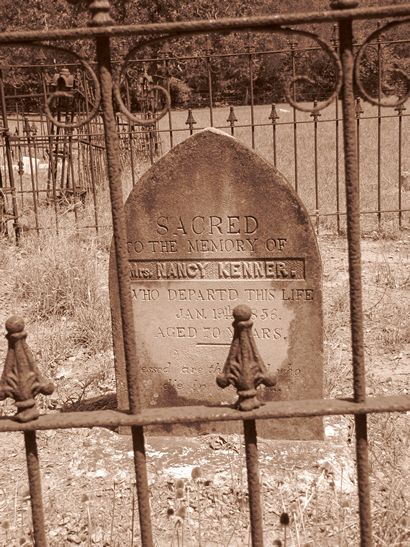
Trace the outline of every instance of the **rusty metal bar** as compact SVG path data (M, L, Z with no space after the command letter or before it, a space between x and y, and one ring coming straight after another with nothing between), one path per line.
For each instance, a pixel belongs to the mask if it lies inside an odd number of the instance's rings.
M130 163L132 182L132 186L134 187L136 183L135 176L134 154L133 143L133 134L134 124L129 118L127 121L128 125L128 142L130 150ZM125 84L127 100L127 107L130 112L132 108L131 103L130 95L128 78L125 78Z
M255 126L254 103L254 87L253 80L254 76L253 69L253 58L250 44L248 44L248 62L249 76L250 96L250 100L251 130L251 145L254 150L255 148Z
M377 209L380 211L381 207L381 134L382 130L381 109L380 101L382 100L382 73L383 69L382 60L382 51L381 46L380 35L378 35L377 40L377 53L378 75L378 101L379 103L377 107L378 120L377 121L378 124L377 129ZM382 219L381 214L379 211L378 216L378 228L382 227L381 226L381 221ZM378 21L377 26L379 29L380 25L380 21Z
M360 125L361 115L363 114L364 110L363 110L360 97L357 96L355 106L356 124L356 128L357 150L357 173L359 184L360 186L360 167L361 169L360 160L361 156L360 155L360 135L361 137L360 129Z
M297 143L297 112L295 107L293 106L293 138L294 160L294 184L295 192L298 193L298 178ZM296 74L295 51L295 42L291 40L290 45L291 59L292 71L293 85L292 87L293 101L296 102L296 86L295 81Z
M335 97L335 102L335 168L335 184L336 196L337 232L340 236L341 233L340 202L340 177L339 154L340 147L339 138L339 97ZM333 26L331 42L333 46L336 53L339 54L338 35L337 30L337 24L334 24Z
M399 213L398 217L399 223L399 227L402 228L403 213L402 210L402 193L403 189L402 186L403 182L402 177L402 138L403 130L402 126L403 110L405 110L404 105L401 105L395 109L398 114L398 205Z
M335 115L336 119L335 128L335 160L336 182L336 206L337 228L337 232L340 236L341 232L341 227L340 204L340 178L339 155L339 151L340 147L339 140L339 100L337 97L335 104Z
M209 104L210 126L212 127L214 126L213 119L213 88L212 79L211 58L209 54L206 58L207 73L208 79Z
M320 112L314 111L310 114L314 121L314 170L315 192L315 205L316 227L316 233L319 234L319 226L320 222L319 213L319 192L318 169L318 119L321 115ZM315 99L313 107L316 108L317 106L317 102Z
M247 475L249 502L251 529L252 547L263 547L263 525L262 510L260 496L260 481L258 455L256 425L254 420L244 420L243 424L244 428L245 450L246 457Z
M277 115L276 107L275 103L273 103L271 109L271 110L269 117L270 121L271 119L272 127L272 136L273 158L273 162L276 167L277 167L277 154L276 133L276 128L277 120L279 117L278 113Z
M10 143L10 136L7 117L6 103L5 100L3 78L3 71L0 66L0 103L2 114L2 119L4 131L3 136L5 145L7 166L10 186L12 193L13 224L17 244L19 243L21 232L18 219L18 205L15 190L15 186Z
M90 123L87 124L88 138L88 147L91 167L90 172L92 193L93 197L93 207L95 227L96 234L100 233L99 232L99 214L98 209L97 190L94 170L95 160L94 151L94 147L92 144L91 131L91 127ZM84 73L83 79L83 83L86 95L87 98L89 96L88 81ZM88 98L85 101L86 116L88 117L89 113L89 109Z
M357 147L355 121L355 108L353 82L353 72L354 62L352 20L339 21L340 54L343 70L343 79L342 96L344 139L346 195L348 246L349 267L351 328L354 400L358 402L364 402L366 398L364 354L361 266L360 200L360 191L357 167ZM372 533L368 455L366 416L355 417L356 427L356 447L359 505L361 547L372 547ZM344 3L340 0L338 7Z
M188 32L199 32L249 30L272 30L278 26L329 22L364 19L374 19L388 17L399 17L408 15L410 11L410 2L400 5L392 6L346 9L326 10L307 13L285 14L278 14L269 16L234 18L224 18L216 20L181 21L170 23L161 23L126 25L115 25L109 24L91 28L87 27L72 29L6 32L0 35L0 43L6 44L19 43L28 43L40 40L73 40L71 39L123 36L131 35L135 36L144 35L161 35L165 33L172 35L176 35Z
M3 371L0 381L0 401L11 397L14 401L18 411L11 419L21 423L33 423L39 415L35 399L38 394L49 395L53 392L54 386L41 374L26 342L27 334L24 329L24 322L20 317L12 316L6 322L8 348ZM35 547L46 547L46 539L44 521L44 516L41 487L41 477L36 438L36 432L28 429L24 434L27 467L30 491Z
M96 41L96 46L99 76L101 87L106 149L108 164L108 174L111 202L115 257L120 305L129 402L131 413L138 414L142 409L142 402L139 390L140 380L139 365L135 343L133 313L129 285L126 227L119 160L119 140L113 106L113 83L111 61L110 36L101 36ZM148 484L143 429L137 426L132 428L132 434L134 453L134 462L138 494L138 503L142 545L146 547L153 546ZM108 14L109 6L108 2L101 2L95 5L99 18L94 15L94 23L111 21Z
M167 90L169 95L171 96L170 76L169 65L169 60L167 57L167 53L165 52L164 64L165 72L165 76L167 84L166 87ZM170 149L172 149L174 145L173 144L172 116L171 107L168 111L168 127L170 143Z
M35 431L24 431L24 437L25 447L29 487L32 515L32 519L35 547L47 547L44 519L44 513L41 480L41 475Z
M186 407L146 408L141 413L133 415L119 410L83 411L79 412L59 412L41 415L37 420L25 423L19 423L7 417L0 417L0 432L44 430L57 429L101 427L134 426L143 426L163 424L227 421L244 420L244 412L227 406L208 407L204 406L191 406L188 415ZM320 399L266 402L261 408L246 412L246 418L260 420L315 416L376 414L391 412L410 412L410 395L391 396L368 397L365 402L358 403L350 399Z

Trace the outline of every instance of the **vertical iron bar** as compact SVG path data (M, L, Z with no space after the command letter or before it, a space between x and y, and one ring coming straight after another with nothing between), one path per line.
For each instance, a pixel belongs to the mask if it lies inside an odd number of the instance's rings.
M18 209L15 185L13 169L12 158L10 143L10 137L8 124L3 78L3 71L0 66L0 103L2 114L2 119L4 130L4 141L6 156L9 179L12 200L13 220L13 226L15 232L16 244L18 244L20 239L21 231L18 220Z
M378 35L377 40L377 48L378 70L378 103L379 103L377 108L378 114L377 145L377 199L378 221L378 228L382 227L381 226L381 158L381 125L382 121L381 114L381 108L380 104L382 91L382 49L380 35ZM378 22L376 26L380 27L380 22Z
M243 420L244 427L245 449L246 457L247 473L249 501L252 543L252 547L263 547L263 524L262 511L260 497L260 483L258 458L257 437L255 420Z
M276 107L275 103L272 103L271 112L269 116L270 121L271 119L272 127L272 139L273 153L273 157L274 165L277 166L277 155L276 134L276 128L277 120L279 117L276 111Z
M357 167L359 186L360 184L360 131L360 117L363 112L363 110L361 106L361 102L360 97L356 97L356 127L357 149Z
M96 162L94 155L92 134L93 130L93 126L87 123L86 128L88 135L89 154L90 160L90 174L93 199L94 218L96 234L100 233L99 232L99 220L98 207L97 196L96 183L94 169ZM87 118L89 114L89 109L88 100L90 93L85 73L83 79L84 84L85 96L85 111ZM97 133L97 127L94 132Z
M295 192L298 193L298 173L297 150L297 112L295 107L293 105L293 134L294 156L294 184ZM292 41L290 44L291 52L292 74L292 78L295 79L296 75L295 52L295 42ZM295 83L293 83L293 100L296 101L296 94Z
M341 231L340 220L340 186L339 155L339 98L337 96L335 106L335 114L336 122L335 129L335 137L336 159L336 163L335 167L336 171L336 200L337 222L337 231L340 236Z
M51 172L52 193L54 205L54 209L56 225L56 233L59 233L58 207L57 198L57 181L58 159L58 143L57 139L58 138L54 139L54 133L51 133L49 143L49 175ZM55 143L56 154L53 153Z
M341 233L340 220L340 187L339 154L339 94L335 101L335 165L336 199L337 225L337 232L340 236ZM333 24L332 42L336 54L340 53L339 52L338 42L337 35L337 24Z
M402 175L402 120L403 110L405 110L404 105L400 105L395 109L398 113L399 120L398 131L398 193L399 223L399 228L402 228Z
M108 36L96 38L96 46L99 77L101 85L106 152L108 161L108 176L111 201L115 256L118 284L125 358L130 411L135 414L142 411L142 403L139 387L141 385L137 353L135 344L133 312L129 284L129 276L126 244L127 240L119 160L119 150L118 137L113 104L112 84L113 85L111 62L110 40ZM139 514L142 545L146 547L152 547L153 545L145 449L143 427L131 427L132 435L138 497Z
M39 183L38 171L37 152L37 141L36 137L37 133L37 129L35 128L34 123L34 121L31 127L32 140L34 156L34 167L35 185L36 189L37 199L40 200Z
M315 188L315 204L316 226L316 233L319 234L319 198L318 175L318 118L320 115L320 113L314 111L311 115L314 121L314 166ZM317 100L314 100L314 108L317 107Z
M357 168L357 149L355 119L355 110L353 80L353 70L354 62L352 20L339 21L340 54L343 70L343 86L342 93L345 164L347 221L349 267L350 299L354 400L362 403L366 398L365 383L362 296L361 267L360 197L360 191ZM361 547L372 547L372 535L367 434L367 424L366 415L355 415L356 431L356 448L359 506ZM346 2L346 6L351 7L351 2ZM342 2L338 1L339 10Z
M254 111L254 97L253 74L253 60L251 50L251 46L248 42L248 61L249 73L250 95L250 102L251 112L250 110L251 118L251 137L252 149L256 148L255 147L255 134Z
M213 127L213 95L212 76L211 63L211 59L210 55L207 55L206 59L207 67L208 80L209 102L210 126Z
M32 515L32 519L35 547L47 547L47 543L45 531L43 502L42 495L41 476L35 431L25 431L24 436L25 448L30 495Z
M27 141L28 151L30 170L30 174L32 190L33 202L33 208L35 219L35 225L38 236L39 233L38 211L37 206L37 198L35 182L32 157L31 139L30 132L31 130L27 118L25 118L25 129Z
M127 119L128 127L128 139L130 150L130 162L132 182L132 186L134 187L136 183L135 178L134 154L133 143L133 131L134 127L132 121ZM127 97L127 108L131 113L131 101L130 97L128 80L129 79L125 78L126 91Z
M16 121L15 135L18 139L18 144L17 146L19 158L18 163L19 166L18 171L20 184L21 198L21 208L24 209L24 194L23 189L24 191L23 176L24 172L23 163L23 156L21 148L21 142L19 128L20 123L19 120L19 104L17 99L15 99ZM17 90L18 89L14 88L14 95L17 95ZM3 157L4 160L4 154Z
M70 129L68 138L69 139L68 146L68 156L67 179L67 187L69 187L70 179L71 176L72 194L74 202L74 210L75 224L77 232L79 227L78 208L78 185L76 184L74 167L73 158L73 130ZM74 119L74 114L71 115L71 121L75 120ZM80 199L81 201L81 194Z
M170 145L170 149L174 148L173 147L173 133L172 118L171 107L168 111L168 119L169 131ZM167 90L170 96L171 96L170 76L169 75L169 61L166 57L164 61L165 65L165 72L167 84ZM166 51L165 55L169 54Z

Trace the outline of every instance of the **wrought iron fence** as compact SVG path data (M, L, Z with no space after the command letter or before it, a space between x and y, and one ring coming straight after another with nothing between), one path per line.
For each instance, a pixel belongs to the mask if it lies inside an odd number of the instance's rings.
M332 11L248 18L141 25L114 26L109 14L109 0L93 0L90 5L92 20L89 28L4 33L0 35L0 47L53 47L52 42L75 39L95 40L98 78L90 66L79 55L73 54L88 73L94 87L93 100L88 111L83 109L83 119L78 121L55 119L52 107L53 101L70 98L66 91L57 90L46 93L45 114L56 126L64 129L69 140L70 130L87 128L94 121L100 108L104 129L104 150L107 159L106 170L109 183L125 357L130 408L129 412L103 411L38 414L34 398L38 393L49 394L53 387L39 372L25 342L24 322L16 318L9 319L6 325L9 348L0 387L0 398L11 397L15 399L18 410L15 418L0 418L0 432L23 431L25 442L35 544L42 547L47 544L42 502L40 466L36 430L131 425L140 519L141 539L143 546L153 545L144 436L144 425L239 420L243 422L247 465L252 543L256 546L263 545L263 531L258 464L257 436L255 420L291 417L354 414L355 426L361 546L372 546L367 427L367 413L410 411L410 398L406 396L367 397L364 355L360 237L361 239L357 131L360 111L354 87L354 82L361 95L381 108L382 98L370 96L360 83L360 63L363 47L354 58L353 21L368 19L394 18L377 32L409 22L410 4L365 9L356 8L356 2L349 0L332 2ZM125 63L149 41L159 41L202 33L229 32L268 32L290 35L309 35L331 58L334 70L334 88L328 98L314 105L299 104L293 95L294 85L304 77L296 74L288 82L285 90L288 102L297 110L312 114L315 129L322 109L341 94L342 121L336 120L343 128L344 164L350 292L353 384L353 398L348 400L325 400L268 402L263 407L243 410L223 407L192 407L157 409L142 408L137 351L134 338L133 314L129 286L129 278L121 172L119 131L113 100L115 98L123 115L132 123L149 128L169 112L170 101L167 90L151 81L151 91L163 95L163 107L148 119L130 111L121 95L121 73L111 63L111 45L116 38L125 36L142 37L140 42L125 58ZM323 25L337 22L339 38L337 49L316 34L309 33L297 26L312 23ZM5 160L8 164L9 173L13 173L11 149L22 144L18 139L12 146L10 132L4 120ZM409 95L408 86L404 92L395 97L399 123L403 121L403 105ZM33 140L31 122L26 125L26 146L39 146L39 142ZM248 310L236 310L236 333L244 327L241 323ZM14 209L20 197L15 184L10 185ZM234 129L235 113L231 110L229 122ZM18 235L18 215L13 220ZM245 359L241 366L246 368L249 364ZM34 176L31 182L36 189L36 180ZM254 135L255 123L250 126Z
M121 89L128 109L136 108L147 120L162 108L160 89L165 88L171 96L173 109L155 122L141 127L117 108L116 115L120 139L124 193L136 184L141 172L179 142L204 127L213 126L234 135L270 159L294 186L314 218L317 230L345 232L346 206L343 189L342 105L337 99L326 108L316 106L332 91L333 69L321 46L310 36L271 34L274 38L271 48L255 34L247 33L241 42L220 38L215 46L208 34L206 39L194 44L195 54L187 55L177 41L169 39L144 46L137 53L129 51ZM34 63L29 55L20 54L27 62L3 66L0 87L3 127L0 149L3 199L2 232L17 218L14 228L17 234L21 230L63 229L67 227L99 229L109 223L102 212L106 209L106 176L101 112L85 124L69 129L54 125L46 115L48 93L67 93L71 98L61 96L50 103L56 120L83 120L94 103L94 86L87 69L63 52L51 61L48 49L39 49ZM391 77L389 66L395 62L394 52L409 47L410 41L404 35L397 37L378 21L372 21L375 31L365 40L362 31L352 50L365 62L363 96L368 95L367 86L380 101L376 105L364 102L355 83L359 180L361 191L362 230L376 230L387 224L407 228L410 208L410 160L405 144L409 134L410 124L405 101L398 103L395 109L384 108L380 99L386 90L405 86L405 76ZM310 69L324 72L326 77L309 81L298 77L292 89L287 89L285 82ZM335 25L323 25L329 48L337 54L340 46ZM305 104L302 112L287 99ZM120 66L117 53L112 65ZM85 214L84 204L91 203ZM119 51L125 55L123 44Z

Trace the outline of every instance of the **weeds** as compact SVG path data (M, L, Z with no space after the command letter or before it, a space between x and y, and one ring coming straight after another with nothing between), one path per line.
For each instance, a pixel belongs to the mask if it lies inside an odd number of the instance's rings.
M30 312L36 315L37 319L47 319L53 316L60 316L73 317L79 307L94 307L100 298L99 284L97 270L100 262L96 248L91 240L90 245L81 244L74 235L63 239L59 236L42 234L38 237L25 238L19 257L19 267L15 269L14 287L19 296L30 303Z

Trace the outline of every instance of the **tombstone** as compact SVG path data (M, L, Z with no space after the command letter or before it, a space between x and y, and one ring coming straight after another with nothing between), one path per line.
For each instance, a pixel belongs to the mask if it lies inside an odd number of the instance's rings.
M320 257L315 235L306 209L286 180L268 161L236 139L214 129L207 129L193 135L166 154L141 178L126 202L126 209L129 269L134 315L136 344L142 379L142 391L145 407L231 404L237 399L236 392L232 387L222 390L216 385L216 376L220 374L228 354L232 337L232 309L239 304L247 304L253 311L253 334L259 351L270 372L276 372L278 380L274 387L260 388L260 398L265 401L321 398L323 366L322 286ZM321 439L323 431L322 419L315 417L257 421L258 435L267 438L300 439ZM119 409L127 408L126 380L114 255L112 251L110 262L110 293ZM209 424L163 426L160 431L186 434L241 431L241 422L220 422Z

